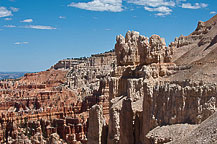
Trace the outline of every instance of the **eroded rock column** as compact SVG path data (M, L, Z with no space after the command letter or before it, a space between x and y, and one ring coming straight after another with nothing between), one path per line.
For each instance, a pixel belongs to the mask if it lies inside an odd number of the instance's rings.
M89 114L89 123L88 136L88 140L87 144L103 144L105 143L101 140L105 138L102 138L103 132L103 126L105 125L105 121L103 115L103 110L101 105L95 105L90 109Z

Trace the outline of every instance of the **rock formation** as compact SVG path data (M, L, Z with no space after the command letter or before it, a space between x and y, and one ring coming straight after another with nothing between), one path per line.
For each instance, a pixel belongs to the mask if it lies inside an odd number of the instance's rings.
M178 39L167 48L160 37L155 35L149 39L139 35L139 32L127 32L126 37L121 36L117 36L117 42L115 46L115 52L117 56L117 63L118 65L111 74L111 78L109 78L109 92L110 108L109 113L110 117L109 124L108 143L128 143L120 138L127 133L125 132L131 132L127 137L127 141L130 143L142 143L146 144L151 143L154 141L158 143L164 143L172 141L179 138L169 137L159 141L154 137L150 138L149 132L158 126L180 124L180 127L173 128L176 132L185 126L181 124L188 124L186 128L191 125L199 124L205 120L215 112L217 93L216 84L212 82L211 78L204 80L202 75L199 76L203 79L192 77L191 73L202 68L194 65L198 60L203 61L201 66L206 66L206 68L212 68L212 65L215 64L213 50L214 50L216 33L212 33L216 30L216 16L207 22L199 22L197 29L190 35L186 37L181 37ZM201 52L201 50L194 50L198 47L206 51L206 55L213 55L213 58L207 58L206 62L203 55L190 60L191 64L189 65L188 57L185 55ZM132 114L127 114L122 115L122 109L132 110ZM129 123L122 125L121 119L126 119L126 115ZM130 101L129 105L123 105L125 101ZM212 76L210 72L206 75L208 77ZM172 58L172 54L176 56L176 59ZM180 55L179 51L183 51L182 55Z
M0 81L0 137L1 143L63 143L76 144L80 143L85 144L148 144L155 143L159 144L166 143L216 143L216 127L214 123L216 118L217 94L216 76L217 66L216 60L217 44L217 15L206 22L199 22L195 31L188 36L182 36L178 38L167 47L163 38L157 35L153 35L149 38L145 37L134 31L128 31L125 37L119 35L116 39L115 50L85 58L78 58L61 60L47 71L36 73L27 74L19 80L6 80Z
M66 80L65 76L68 72L65 70L55 70L51 69L46 71L37 73L27 74L19 80L15 80L3 81L0 82L0 90L1 98L0 111L1 113L0 118L1 126L0 131L0 135L2 143L7 141L12 143L16 142L21 143L23 142L28 143L55 143L52 141L61 141L58 143L70 143L81 142L85 143L86 139L87 129L87 121L88 113L82 111L83 104L82 102L78 102L74 92L64 87Z
M116 64L116 57L114 53L115 52L108 52L103 54L93 55L89 58L87 58L84 62L82 59L82 62L78 62L79 64L73 66L67 75L67 86L74 91L79 98L82 99L87 96L92 96L92 94L99 95L105 95L100 92L100 83L110 72Z
M159 63L170 62L171 60L172 49L166 47L165 40L159 36L158 35L154 35L149 38L149 39L144 36L138 34L140 33L133 31L132 32L128 31L126 34L125 38L121 35L117 36L116 40L117 42L115 46L115 51L117 58L117 64L121 66L124 65L135 65L142 64L140 65L146 64L146 65L154 63Z
M98 143L99 144L104 143L102 139L103 133L103 128L105 125L105 121L103 117L103 111L102 106L96 105L95 105L90 109L89 114L89 119L88 136L88 140L87 144L94 144Z

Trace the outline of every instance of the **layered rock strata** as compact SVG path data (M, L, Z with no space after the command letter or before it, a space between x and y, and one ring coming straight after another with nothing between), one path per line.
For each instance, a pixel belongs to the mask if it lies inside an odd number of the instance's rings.
M100 99L97 101L94 96L87 99L90 101L78 101L78 100L74 92L65 86L67 78L65 77L68 71L66 70L57 70L51 69L46 71L37 73L33 73L27 74L19 80L10 80L0 81L0 102L1 100L0 109L0 121L1 125L0 130L0 137L1 143L53 143L53 141L64 143L80 143L78 142L86 143L87 139L88 121L87 123L88 114L87 110L93 105L97 103L102 103L103 105L103 100ZM57 138L52 138L52 136L58 136Z

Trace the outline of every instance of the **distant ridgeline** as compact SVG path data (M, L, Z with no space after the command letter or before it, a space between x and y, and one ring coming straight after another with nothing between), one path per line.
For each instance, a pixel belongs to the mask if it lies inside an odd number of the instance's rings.
M61 69L64 70L73 68L73 67L78 65L82 65L82 64L86 66L100 66L104 65L111 64L115 63L116 57L114 51L114 49L111 50L103 53L101 53L92 55L89 57L70 58L64 59L59 61L54 65L50 68L53 69L57 70Z
M21 77L25 75L24 74L27 72L0 72L0 80L7 79L16 79Z

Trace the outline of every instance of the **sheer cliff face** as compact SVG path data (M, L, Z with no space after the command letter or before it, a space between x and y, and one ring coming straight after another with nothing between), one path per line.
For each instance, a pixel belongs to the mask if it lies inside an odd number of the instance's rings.
M115 46L115 51L117 58L117 65L108 79L109 83L109 92L110 108L109 112L110 118L109 122L108 139L109 144L117 143L121 144L132 143L140 143L147 144L153 142L150 137L147 137L148 132L158 126L178 124L199 124L215 112L215 108L217 105L217 87L211 78L217 74L216 71L207 72L205 68L210 69L217 63L214 60L216 45L216 37L217 32L213 33L216 29L217 16L206 22L199 22L197 29L193 33L186 37L182 36L168 47L166 47L164 41L159 36L155 35L151 36L149 39L141 35L137 32L127 32L126 37L121 36L117 36L117 42ZM177 138L171 137L162 142L167 142L175 140ZM202 81L204 75L210 79ZM196 65L199 61L202 65ZM177 58L172 58L173 54ZM187 63L186 59L191 61ZM180 128L178 125L176 128Z

